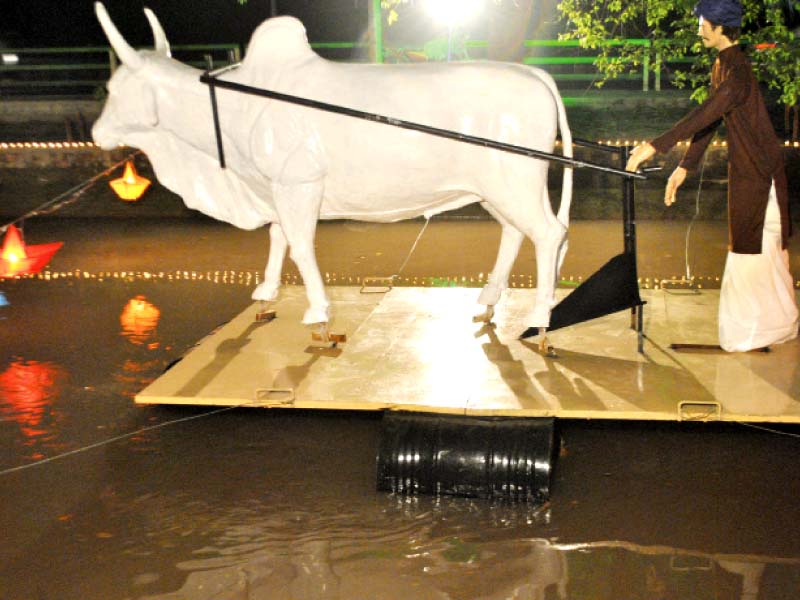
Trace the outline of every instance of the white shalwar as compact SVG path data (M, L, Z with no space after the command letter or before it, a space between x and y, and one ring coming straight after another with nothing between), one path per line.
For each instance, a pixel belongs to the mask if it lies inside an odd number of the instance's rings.
M728 252L721 286L719 310L719 336L721 348L729 352L742 352L788 341L798 336L798 310L789 263L788 251L781 249L781 224L774 183L769 195L763 234L761 254L743 254Z

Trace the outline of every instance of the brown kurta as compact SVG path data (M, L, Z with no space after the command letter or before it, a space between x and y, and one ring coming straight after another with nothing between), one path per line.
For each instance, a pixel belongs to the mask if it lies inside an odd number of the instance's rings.
M729 240L731 252L758 255L761 251L762 235L770 187L774 179L781 216L782 234L782 247L786 249L790 230L787 184L781 144L774 131L749 61L737 43L720 52L713 66L710 97L680 121L670 130L652 141L651 145L660 153L666 153L680 140L691 138L691 143L679 165L689 170L696 169L720 122L724 119L727 130L728 154L728 194Z

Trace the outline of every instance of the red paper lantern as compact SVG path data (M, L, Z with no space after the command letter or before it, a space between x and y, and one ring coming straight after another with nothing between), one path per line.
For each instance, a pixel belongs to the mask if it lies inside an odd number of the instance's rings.
M108 182L117 195L123 200L132 202L138 200L149 186L151 182L147 179L138 175L131 161L127 161L125 167L124 173L122 177Z
M6 278L37 273L44 268L58 249L62 246L64 242L57 242L35 245L25 245L18 229L12 224L8 228L0 254L0 278Z

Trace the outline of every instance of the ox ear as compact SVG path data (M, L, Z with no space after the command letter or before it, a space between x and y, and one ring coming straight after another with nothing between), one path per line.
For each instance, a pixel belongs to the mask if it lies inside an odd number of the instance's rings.
M146 16L150 24L153 33L155 44L155 49L157 53L167 57L171 57L170 45L165 34L164 30L154 12L149 8L145 7L144 10Z
M116 28L102 3L96 1L95 6L95 13L112 47L122 62L122 63L135 70L142 66L143 60L136 51L125 40Z

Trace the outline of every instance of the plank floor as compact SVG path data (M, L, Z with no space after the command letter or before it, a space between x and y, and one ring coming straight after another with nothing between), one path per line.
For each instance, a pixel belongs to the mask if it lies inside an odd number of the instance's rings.
M428 288L398 287L384 293L362 293L358 287L329 287L333 316L331 332L347 334L348 341L333 349L312 347L310 330L299 322L306 305L303 286L286 286L276 307L278 317L270 322L255 323L256 303L200 342L184 358L135 397L137 403L269 407L379 411L388 409L460 414L574 418L652 420L710 420L800 423L800 340L771 347L769 352L729 353L708 350L673 351L670 343L715 344L719 290L641 290L644 301L644 354L637 352L637 334L630 326L630 312L624 311L547 334L557 357L540 355L537 339L518 341L536 292L531 289L508 289L497 308L493 328L472 322L472 316L480 312L477 288Z

